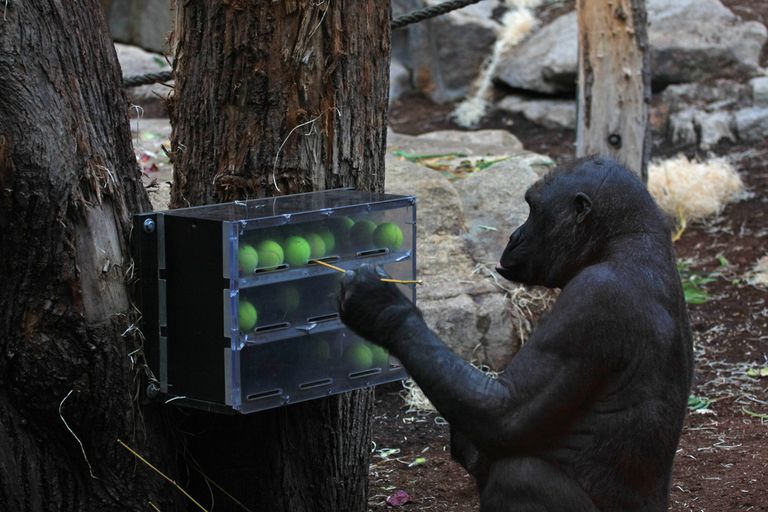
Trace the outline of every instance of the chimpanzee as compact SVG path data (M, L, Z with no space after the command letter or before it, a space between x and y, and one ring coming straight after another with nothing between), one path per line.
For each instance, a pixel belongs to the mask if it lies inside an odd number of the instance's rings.
M524 197L531 211L526 222L513 232L497 266L498 274L511 281L563 289L552 308L498 379L489 377L452 352L426 325L418 309L392 284L379 281L381 271L367 266L343 277L339 311L344 322L358 334L389 349L401 362L442 415L451 423L451 454L476 480L480 490L481 511L658 511L667 509L672 464L682 427L692 375L692 342L685 302L675 262L668 222L639 178L612 159L593 157L556 169L529 188Z

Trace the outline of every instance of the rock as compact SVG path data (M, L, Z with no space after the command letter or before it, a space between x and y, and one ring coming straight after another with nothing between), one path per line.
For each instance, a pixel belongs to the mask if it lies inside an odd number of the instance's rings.
M768 76L760 76L752 79L749 84L751 89L752 97L755 104L760 105L768 105Z
M440 102L454 101L467 95L471 85L477 77L483 63L494 45L500 25L490 18L493 8L500 3L496 0L460 9L427 21L415 24L394 32L393 41L393 55L404 59L403 63L411 72L413 87L429 96L433 101ZM442 0L394 1L393 16L442 2Z
M749 86L730 79L718 79L711 85L699 83L690 83L670 85L664 89L661 95L662 101L667 104L672 112L680 111L693 106L702 106L714 103L730 102L737 103L749 100L751 95Z
M648 0L649 38L652 49L652 65L654 82L658 84L692 82L711 77L734 77L743 73L754 74L759 68L760 54L768 36L768 31L764 25L754 21L744 22L718 0Z
M456 191L449 181L438 172L394 156L388 150L385 163L386 169L385 190L389 193L409 195L417 195L417 237L421 238L429 234L449 234L456 235L466 232L466 228L460 199Z
M498 369L505 365L519 348L524 333L519 332L517 326L526 324L526 320L517 318L513 307L506 295L488 279L474 272L475 265L470 256L466 241L459 236L447 235L429 235L418 239L418 275L425 283L417 289L417 301L426 322L453 350L466 359L488 364Z
M694 121L700 134L700 139L699 144L701 148L706 150L723 140L735 142L736 138L731 129L733 118L732 114L727 111L716 110L712 112L696 112L694 116Z
M727 110L709 109L699 109L691 107L680 112L675 113L670 116L670 130L673 143L678 144L694 144L698 143L701 148L706 150L724 140L735 142L737 138L733 131L734 121L733 114Z
M531 100L521 96L511 95L504 98L496 104L497 109L514 113L520 113L527 119L542 126L555 129L559 128L576 129L577 113L575 100Z
M768 107L750 107L736 111L734 115L736 131L740 139L744 141L757 142L764 140L768 137Z
M458 180L454 183L462 202L469 227L469 231L466 237L469 243L473 258L477 263L488 264L497 262L511 232L518 226L524 222L528 215L528 207L524 200L525 191L540 177L525 159L514 158L498 163L463 180Z
M742 74L758 73L760 53L768 37L768 31L764 25L754 21L744 22L716 0L648 0L649 35L654 86L659 87L671 83L692 82L711 77L733 77ZM574 92L577 69L577 50L578 30L576 12L571 12L556 19L521 44L506 51L495 77L511 87L545 93Z
M499 156L514 153L523 152L522 143L513 135L503 130L481 130L473 132L469 131L445 130L414 136L404 135L389 131L387 142L390 151L401 150L413 154L438 154L459 153L472 156Z
M130 76L163 71L171 71L170 67L163 56L148 52L138 47L116 43L115 48L122 71L123 76ZM143 109L143 117L154 118L167 116L167 111L162 98L166 98L169 93L170 89L162 84L154 84L126 89L129 102Z
M522 150L523 146L519 139L512 134L505 130L497 129L488 129L484 130L469 131L453 130L443 130L426 133L416 137L420 140L437 141L453 144L460 147L479 146L491 146L498 147L501 155L504 152L517 151Z
M698 137L694 123L695 109L687 109L671 115L669 120L671 137L673 144L691 145L697 143Z
M147 50L159 53L165 53L169 51L167 40L168 35L172 30L172 18L170 0L102 0L104 6L111 34L114 40L126 44L135 45Z
M402 64L399 60L393 58L390 65L390 77L389 100L390 104L392 102L410 89L410 73Z
M575 84L578 56L577 49L578 31L576 13L572 12L556 19L536 32L528 39L521 44L507 49L501 58L494 78L513 88L550 94L571 93L575 92Z

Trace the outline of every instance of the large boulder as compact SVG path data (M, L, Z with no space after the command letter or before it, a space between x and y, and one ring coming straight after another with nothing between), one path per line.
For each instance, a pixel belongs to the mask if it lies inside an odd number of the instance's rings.
M461 202L456 191L447 179L439 173L427 168L394 156L388 150L385 163L386 168L385 187L387 192L396 194L413 195L417 196L417 238L421 239L430 234L451 235L458 235L466 231Z
M523 198L524 190L552 165L550 159L523 150L518 140L504 130L487 130L478 132L442 131L412 137L389 132L386 162L386 192L417 195L417 271L424 284L417 288L417 300L427 323L450 347L465 358L497 368L503 367L517 351L530 326L530 319L510 299L508 290L521 290L510 282L506 290L497 283L503 281L487 263L495 261L509 234L510 225L519 223L528 213ZM500 157L508 158L464 179L450 180L441 173L398 156L396 151L404 151L411 155L457 153L494 159ZM539 312L545 307L545 300L534 301L532 310ZM458 165L463 156L448 161L448 165ZM494 224L500 225L498 231L488 229Z
M118 42L137 46L156 53L168 53L167 39L173 25L170 0L101 0L103 5L113 39Z
M576 101L572 99L532 99L519 95L508 95L496 104L497 109L515 114L521 114L527 119L539 125L553 129L565 129L576 130L577 108Z
M500 60L494 77L509 86L518 89L550 94L571 93L575 90L578 54L577 46L578 36L578 29L575 11L556 19L536 32L522 44L511 47L505 51Z
M525 191L539 179L539 175L533 168L527 159L513 157L461 180L457 180L454 184L460 196L469 225L469 231L466 236L473 257L476 262L484 264L492 264L498 261L502 250L505 246L512 231L524 222L528 215L528 207L524 199Z
M647 0L653 78L654 84L660 86L671 83L691 82L713 77L732 77L741 74L756 74L759 70L759 61L762 49L768 37L768 31L763 24L753 21L745 22L728 9L718 0ZM578 30L576 13L572 12L558 18L537 32L522 44L511 48L503 55L495 77L511 87L544 93L570 93L574 91L577 71L577 50Z
M495 43L500 25L491 18L494 8L500 5L499 0L492 0L466 7L426 21L414 24L393 33L393 53L411 72L413 86L438 102L454 101L467 95L483 64ZM392 9L394 17L442 2L442 0L394 0Z

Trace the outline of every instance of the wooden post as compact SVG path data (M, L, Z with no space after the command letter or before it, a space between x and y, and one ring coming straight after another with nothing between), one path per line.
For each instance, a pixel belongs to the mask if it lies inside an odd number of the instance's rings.
M648 42L645 0L578 0L579 50L577 156L600 154L613 156L639 174L646 181L651 139L648 122L650 95L650 51Z

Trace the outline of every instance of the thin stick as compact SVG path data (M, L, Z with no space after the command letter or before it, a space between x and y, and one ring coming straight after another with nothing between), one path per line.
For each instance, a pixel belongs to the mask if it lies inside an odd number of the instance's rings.
M179 485L173 480L162 472L120 439L118 437L117 442L131 453L146 465L157 473L173 485L193 503L200 509L205 512L210 512L200 504Z
M380 281L383 282L401 284L415 284L419 285L423 284L423 280L405 280L390 278L381 278Z
M311 263L315 263L326 267L342 273L346 273L346 270L341 268L322 261L320 260L310 260Z
M405 280L390 278L380 278L380 281L383 282L401 284L415 284L419 285L423 284L423 280ZM326 267L337 271L342 273L346 273L346 270L319 260L309 260L313 263L319 264Z
M158 512L161 512L159 508L151 501L148 502L151 507Z

